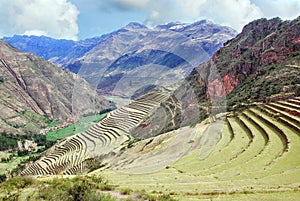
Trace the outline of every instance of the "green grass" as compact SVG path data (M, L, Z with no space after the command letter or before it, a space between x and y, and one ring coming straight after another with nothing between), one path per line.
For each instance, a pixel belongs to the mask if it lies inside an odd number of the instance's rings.
M83 118L79 120L79 122L66 127L61 129L47 132L46 135L47 141L52 141L54 142L58 140L63 139L67 137L71 136L84 131L88 129L93 125L89 123L96 122L97 122L102 119L105 115L106 114L98 114L93 116L83 117Z
M108 201L112 201L117 200L108 193L104 194L102 189L108 189L113 190L113 188L105 179L100 176L95 176L79 177L80 176L72 178L55 178L51 180L38 180L31 177L18 177L12 178L0 184L0 199L3 200L53 200L75 201L76 200L84 201L93 200Z
M2 158L5 157L3 158L9 157L10 154L6 152L2 151L0 151L0 158Z
M35 179L31 177L16 177L0 183L0 200L25 200L30 201L41 200L58 201L56 200L69 201L105 201L128 200L137 200L160 201L178 201L167 194L161 194L157 195L154 193L148 193L144 190L138 191L133 191L129 189L124 189L118 190L113 186L104 178L100 176L78 176L70 178L57 178Z
M47 141L56 141L76 134L86 130L92 126L81 124L73 124L71 125L61 129L47 132L46 135Z
M53 127L59 125L60 123L56 121L52 121L54 122L50 122L48 125L48 127Z
M105 115L106 114L99 114L90 116L86 117L83 117L83 118L79 120L79 122L84 123L97 122L101 120Z
M27 160L30 156L31 155L27 155L25 156L20 156L22 157L17 156L13 156L13 158L8 162L1 162L0 165L0 174L6 174L13 170L14 169L20 164L23 163L21 162ZM33 156L37 154L32 154ZM10 155L9 153L8 155Z

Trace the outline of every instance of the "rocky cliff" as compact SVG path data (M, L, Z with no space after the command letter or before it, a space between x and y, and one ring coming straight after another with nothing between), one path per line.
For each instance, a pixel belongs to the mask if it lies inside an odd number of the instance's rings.
M212 59L196 68L194 70L187 79L194 88L200 100L211 99L227 96L229 105L233 105L237 103L252 100L265 100L273 95L285 92L295 93L298 88L300 73L299 69L300 53L300 16L292 21L283 21L279 18L269 19L260 19L252 22L245 26L239 35L225 43L224 46L213 55Z

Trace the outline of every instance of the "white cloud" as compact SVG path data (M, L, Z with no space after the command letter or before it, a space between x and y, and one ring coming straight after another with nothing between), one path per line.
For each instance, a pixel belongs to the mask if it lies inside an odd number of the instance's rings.
M48 35L45 31L39 30L29 30L31 31L26 31L21 35L25 35L32 36L30 35L39 36L48 36Z
M299 15L300 5L300 0L183 0L116 0L104 0L106 6L123 11L129 11L133 9L143 9L147 14L147 19L145 20L148 25L155 25L165 23L172 21L192 22L198 20L207 19L220 24L230 26L241 32L242 27L251 21L264 17L268 18L277 16L286 19L292 19Z
M199 14L202 18L207 18L212 20L217 23L230 26L234 28L240 32L244 25L253 20L263 17L263 13L262 13L261 9L254 4L249 1L251 0L216 0L214 1L207 1L200 7Z
M256 5L260 7L260 8L264 14L264 16L269 18L272 17L278 17L278 16L284 19L288 19L289 20L294 19L300 15L300 1L298 0L253 0L253 1Z
M77 39L78 30L77 17L79 12L76 6L66 0L0 0L1 9L0 12L0 28L1 30L0 35L24 34L41 35L41 34L49 36L56 38Z
M148 15L148 24L152 24L165 23L171 20L184 21L190 21L190 22L202 19L208 19L220 24L230 26L240 31L244 25L254 19L264 16L259 7L252 3L248 0L188 0L184 1L180 0L163 0L172 6L170 11L170 6L166 7L158 6L155 7L156 10L159 14L159 16ZM153 7L149 7L145 9L152 9Z

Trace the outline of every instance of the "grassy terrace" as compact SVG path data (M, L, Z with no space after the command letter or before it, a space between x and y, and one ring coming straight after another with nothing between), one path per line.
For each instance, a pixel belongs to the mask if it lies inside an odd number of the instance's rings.
M100 153L107 154L113 150L115 154L101 162L108 165L89 174L102 174L120 189L127 189L126 192L145 192L157 198L163 195L169 195L168 199L184 200L297 200L300 196L300 138L299 131L300 127L299 120L298 98L257 106L235 114L228 114L209 124L207 120L193 127L184 127L153 138L133 142L130 147L126 145L132 140L129 134L130 130L141 123L154 108L159 106L161 100L165 100L169 97L159 93L153 93L117 110L106 115L104 119L86 131L67 138L55 146L49 154L30 166L21 173L25 175L63 174L70 175L86 171L92 162L91 156L96 156Z
M129 187L135 190L145 189L149 192L156 194L160 192L170 194L175 198L179 200L197 200L201 199L232 200L298 200L300 193L300 141L299 134L296 128L300 128L297 114L300 112L297 108L298 99L294 99L292 102L286 101L285 105L283 102L272 103L255 108L250 109L240 113L236 117L230 116L225 120L217 122L212 124L204 131L199 134L202 136L202 144L185 156L179 159L175 162L167 165L162 169L145 174L136 174L133 168L130 173L125 173L109 170L102 172L116 184L120 185L120 187ZM208 145L207 136L214 136L220 140L214 145ZM278 120L279 117L291 123L294 127L288 126L290 125ZM221 132L221 136L215 134ZM284 107L284 111L279 109ZM263 109L268 110L266 113Z

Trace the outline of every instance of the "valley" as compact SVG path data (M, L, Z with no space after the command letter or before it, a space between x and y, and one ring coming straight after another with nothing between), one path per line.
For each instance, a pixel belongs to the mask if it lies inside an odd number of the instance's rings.
M193 200L296 200L300 197L300 69L300 17L285 22L279 18L255 20L246 25L236 37L228 40L219 50L220 41L227 39L235 31L206 21L200 21L192 24L170 23L151 29L137 23L132 23L110 34L84 42L58 41L43 37L27 39L52 41L56 50L59 43L77 53L73 59L63 54L56 62L64 62L64 68L50 63L52 54L47 56L48 62L30 53L24 53L0 40L1 58L0 62L1 132L8 144L13 139L29 136L42 139L43 150L20 157L0 152L3 158L12 158L12 162L0 166L14 172L0 177L0 199L43 200ZM21 160L27 160L15 170L10 170ZM75 75L72 70L77 69Z

